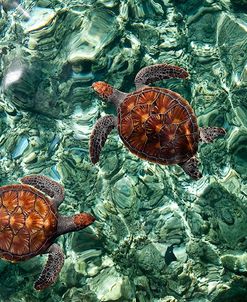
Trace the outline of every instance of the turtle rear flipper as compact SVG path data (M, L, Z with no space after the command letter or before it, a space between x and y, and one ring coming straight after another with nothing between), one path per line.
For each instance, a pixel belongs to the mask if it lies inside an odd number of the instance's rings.
M109 134L112 130L113 128L117 126L117 118L112 115L107 115L105 116L100 118L95 125L90 138L90 158L93 164L95 164L99 161L99 157L102 149L106 141Z
M180 67L166 64L155 64L157 65L152 65L141 69L137 74L135 78L135 84L137 89L141 87L142 86L147 85L154 82L165 79L174 78L187 78L188 74L186 70Z
M55 243L51 245L47 251L49 253L48 260L45 266L38 279L35 283L34 288L37 290L42 290L46 288L55 283L56 280L61 270L64 263L64 256L63 252L58 244Z
M224 136L226 134L226 130L224 128L218 127L201 127L200 129L199 127L200 137L200 141L204 142L205 143L210 143L219 136Z
M194 156L190 158L190 159L183 163L181 163L178 165L182 167L186 174L187 174L191 177L196 180L200 179L202 176L202 175L198 168L198 159Z

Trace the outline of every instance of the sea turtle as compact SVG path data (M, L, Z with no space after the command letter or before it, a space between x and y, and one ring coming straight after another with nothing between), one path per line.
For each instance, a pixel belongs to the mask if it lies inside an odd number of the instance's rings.
M90 157L93 164L98 163L100 153L111 130L116 126L123 142L130 151L141 158L153 162L165 165L179 164L189 176L195 179L199 179L202 175L198 169L198 161L196 157L199 140L210 144L217 136L225 134L225 129L218 127L208 127L198 128L197 119L189 103L179 94L168 89L150 86L148 84L160 80L172 78L188 78L188 73L183 68L166 64L156 64L144 68L139 71L135 78L136 91L127 94L116 89L106 83L101 81L93 83L92 87L102 98L111 102L116 106L118 115L117 119L114 115L106 115L100 118L95 125L90 138Z
M26 260L40 254L49 253L48 260L44 268L34 286L38 291L46 288L55 282L62 267L64 262L64 255L62 250L59 245L53 242L59 236L66 233L80 230L90 225L96 219L88 213L82 213L69 217L60 216L58 212L58 207L64 199L64 188L58 183L45 176L37 175L24 176L21 180L21 184L13 184L0 187L0 258L13 262L17 262Z

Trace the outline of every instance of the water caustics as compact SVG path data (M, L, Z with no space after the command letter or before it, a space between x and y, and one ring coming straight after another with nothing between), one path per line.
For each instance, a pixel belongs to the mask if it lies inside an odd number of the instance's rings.
M221 0L181 1L89 0L63 1L37 0L2 1L0 7L0 185L18 184L24 175L45 175L61 183L65 189L65 199L59 210L62 216L71 216L80 212L92 213L96 220L90 227L84 230L59 237L57 242L65 254L64 264L56 283L42 292L34 291L33 284L47 260L47 255L16 264L0 261L0 301L98 301L185 302L219 302L246 301L247 245L247 168L247 108L247 21L246 0ZM109 134L98 163L93 166L89 154L89 140L95 124L100 118L117 113L113 105L100 99L92 88L92 83L104 81L120 91L131 93L135 92L134 78L143 67L164 63L185 68L190 76L186 79L166 79L153 84L178 94L188 101L194 111L199 127L218 127L226 129L226 135L209 144L198 144L199 169L203 176L198 180L193 180L177 165L165 166L143 160L132 154L124 145L115 129Z

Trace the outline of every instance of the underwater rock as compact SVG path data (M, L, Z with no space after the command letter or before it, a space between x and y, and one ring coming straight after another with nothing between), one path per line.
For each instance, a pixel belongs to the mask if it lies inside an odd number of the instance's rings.
M179 266L177 262L172 262L170 265L169 272L171 275L171 279L170 277L168 281L167 279L168 284L168 288L174 292L179 295L181 295L187 291L192 285L192 281L193 283L191 276L186 272L186 268L184 268L184 270L181 268Z
M234 16L230 14L222 13L220 18L218 22L217 31L217 45L219 48L222 61L226 68L229 76L227 78L228 82L228 86L233 87L236 85L233 81L235 76L240 77L245 67L245 61L246 57L245 54L245 50L247 46L247 39L246 35L247 29L247 24L241 19Z
M57 99L56 94L57 90L55 81L52 79L45 79L44 73L40 70L41 64L35 63L31 64L24 60L15 57L6 70L3 79L3 89L4 97L8 100L19 109L21 109L39 112L51 116L56 116L59 111L59 108L57 108Z
M120 211L125 209L131 208L135 198L134 188L135 184L132 180L132 179L127 176L125 176L119 180L113 185L112 192L112 198L115 204L119 207Z
M242 274L246 276L247 274L247 253L244 253L240 254L226 254L220 257L221 260L224 267L238 274Z
M5 11L12 9L17 7L20 2L21 1L16 0L18 1L10 0L1 0L0 3L0 5L2 5Z
M70 301L77 302L92 302L97 301L97 297L94 293L90 292L89 292L83 288L82 288L73 287L69 289L63 294L62 298L64 302L72 302Z
M78 72L85 72L83 66L85 63L90 64L90 62L94 62L96 58L104 48L107 44L111 43L116 36L118 26L114 15L111 11L96 9L91 12L85 17L83 19L81 26L82 30L76 34L75 30L71 38L67 47L68 49L68 62L73 65L79 67Z
M243 6L247 4L247 0L231 0L232 3L238 5Z
M218 295L211 301L214 302L228 302L237 301L244 302L246 298L247 292L246 288L246 284L242 281L243 282L233 282L232 286L226 289L224 288L220 288L218 289L219 291Z
M231 188L231 186L235 187L234 183L229 182L225 181L226 188L218 183L212 183L205 191L202 196L204 198L206 197L210 202L210 206L214 209L211 213L211 217L209 217L209 221L211 221L211 228L217 230L217 234L222 237L218 238L218 244L222 239L226 242L229 247L236 246L237 244L241 244L241 242L244 238L246 233L245 232L247 225L246 209L239 207L239 203L241 204L242 202L239 195L239 191L240 190L236 189L236 194ZM227 190L228 188L227 183L229 186L229 191Z
M168 296L159 301L162 302L177 302L178 301L175 297L171 296Z
M20 3L20 1L16 0L1 0L0 2L0 6L1 8L1 4L6 13L11 10L15 10L20 14L23 19L28 20L30 17L29 12L24 9Z
M119 276L119 275L114 268L108 268L110 269L105 269L98 275L93 279L89 280L88 281L89 288L94 292L96 293L97 297L100 301L116 301L120 299L120 298L125 299L129 299L133 297L133 295L128 278L127 276L123 277Z
M140 43L131 33L122 39L127 40L126 44L130 43L131 47L122 46L117 48L113 48L112 41L118 38L119 23L114 13L109 10L96 9L92 11L86 10L83 5L81 12L71 9L64 9L56 10L52 8L44 7L33 7L30 12L30 20L18 23L25 36L26 45L25 52L20 52L16 51L20 61L25 65L25 71L17 86L14 91L7 96L6 102L11 101L14 96L14 103L18 109L25 109L34 111L54 117L62 117L65 115L71 114L78 102L88 101L91 96L90 86L93 80L103 79L107 71L118 74L119 79L123 79L126 73L132 74L136 55L139 53ZM12 55L8 58L6 65L11 67L14 51L11 51ZM66 32L71 30L71 34L67 37ZM25 94L29 86L30 94ZM26 57L31 58L28 63ZM126 69L126 63L128 67L128 72Z
M136 256L136 260L139 266L143 271L152 272L161 271L165 266L165 261L164 259L156 248L151 244L146 245L146 246L139 250L137 250Z
M66 31L63 26L59 26L59 24L65 17L65 12L61 11L58 15L53 9L47 8L37 7L33 7L30 13L30 19L26 22L21 23L26 39L26 46L34 58L38 58L43 61L45 59L47 60L54 59L58 54L53 50L61 47L62 37L64 37ZM59 36L59 40L55 38Z
M241 128L235 129L232 133L229 139L228 143L228 147L231 154L234 170L244 179L246 179L247 175L246 168L245 170L246 156L246 148L247 132L245 128L243 127L239 127ZM243 116L240 121L245 120ZM240 118L240 114L239 117Z
M27 137L23 136L21 137L19 137L16 147L13 151L12 154L12 158L15 159L21 156L25 150L28 146L28 141Z
M165 206L162 211L162 215L157 223L156 227L158 234L159 242L163 242L167 243L168 242L171 244L179 244L184 241L187 236L186 235L185 226L183 222L183 217L180 217L178 208L174 205L168 205L170 206ZM177 208L177 212L173 210Z
M44 34L45 34L48 29L50 29L50 27L56 15L55 11L51 9L38 7L34 7L31 12L30 19L27 21L22 23L23 27L25 33L33 33L36 37L38 36L38 32ZM33 36L31 36L30 40L32 40ZM33 48L35 47L30 47L30 43L29 48Z

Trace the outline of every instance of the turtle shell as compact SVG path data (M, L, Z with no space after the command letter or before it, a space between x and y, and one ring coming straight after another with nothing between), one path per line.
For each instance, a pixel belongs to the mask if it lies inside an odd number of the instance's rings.
M198 148L199 134L197 120L192 108L186 100L180 95L170 90L161 88L151 87L145 87L128 95L121 104L118 110L118 128L120 136L126 146L135 154L141 158L154 162L167 165L181 163L186 161L196 153Z
M8 185L0 188L0 257L14 262L30 258L44 251L53 236L57 226L57 217L56 212L49 200L42 192L28 185L20 184L16 184L14 185Z

